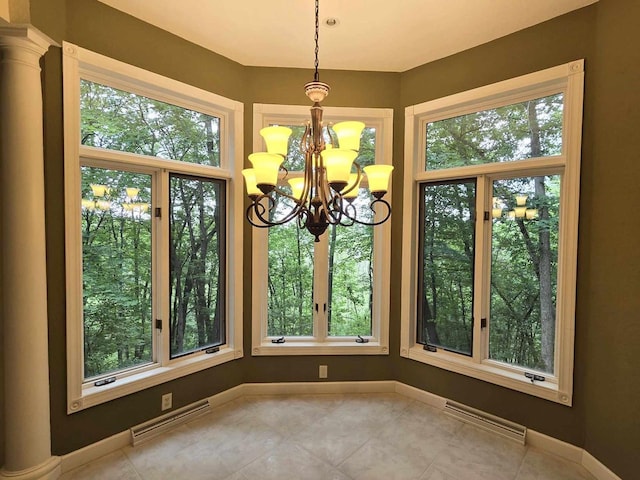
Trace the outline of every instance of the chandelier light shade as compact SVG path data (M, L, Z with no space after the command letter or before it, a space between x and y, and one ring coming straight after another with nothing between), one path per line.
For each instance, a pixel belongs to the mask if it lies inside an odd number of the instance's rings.
M314 103L311 109L311 120L307 122L300 143L300 150L304 157L304 172L300 175L291 175L282 165L289 152L289 140L293 130L283 126L271 126L260 129L260 133L266 146L266 152L253 153L248 157L252 167L242 171L248 195L251 201L246 213L247 220L255 227L270 227L297 220L299 227L306 229L314 236L316 243L330 225L350 226L356 223L367 225L379 225L388 220L391 214L391 205L383 198L388 191L392 165L370 165L363 168L356 161L360 147L360 139L366 124L359 121L347 121L325 126L323 122L323 110L320 104L329 94L330 86L319 81L318 62L319 0L315 0L315 67L314 80L304 86L306 96ZM358 196L362 186L368 186L372 196L369 207L373 213L371 222L358 217ZM290 210L282 215L283 205L290 205ZM288 184L289 188L284 189L279 186ZM279 202L288 198L290 202ZM275 215L277 207L279 215Z

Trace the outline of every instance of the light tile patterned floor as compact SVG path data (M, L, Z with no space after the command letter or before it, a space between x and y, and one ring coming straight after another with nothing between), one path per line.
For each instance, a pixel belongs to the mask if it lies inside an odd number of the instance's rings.
M351 395L248 396L217 408L213 412L135 447L128 447L64 474L62 480L188 480L192 479L225 480L476 480L593 480L592 476L581 466L478 429L454 419L431 407L396 394L355 394Z

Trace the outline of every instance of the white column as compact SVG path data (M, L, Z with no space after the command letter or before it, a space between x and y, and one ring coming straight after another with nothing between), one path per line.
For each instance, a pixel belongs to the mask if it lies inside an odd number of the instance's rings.
M0 289L2 293L2 317L4 325L5 413L5 464L0 473L0 478L25 479L56 479L60 474L60 458L51 456L47 312L45 222L44 199L43 115L42 92L39 60L53 42L31 26L0 26L0 180L1 218L0 251L2 266Z

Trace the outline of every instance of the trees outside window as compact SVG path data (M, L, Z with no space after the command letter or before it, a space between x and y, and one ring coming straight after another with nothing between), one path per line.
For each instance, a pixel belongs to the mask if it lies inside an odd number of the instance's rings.
M230 183L242 167L235 154L240 144L240 104L67 44L65 51L65 137L68 318L69 412L74 411L241 356L241 276L228 270L229 260L241 270L241 189ZM229 244L230 234L239 245Z
M383 279L388 277L388 259L389 223L376 227L359 225L347 226L330 226L317 244L312 236L293 221L284 225L263 229L253 228L254 327L253 353L259 355L282 354L349 353L388 353L388 288ZM391 135L391 111L379 109L352 109L328 108L325 112L326 123L355 118L363 119L367 126L362 133L361 146L357 160L361 166L390 161ZM258 105L254 107L254 130L270 125L283 125L292 129L289 153L283 164L290 177L302 174L304 159L298 148L308 114L308 108ZM369 194L363 184L358 197L354 201L359 217L371 221L375 213L369 209ZM291 201L285 198L271 211L275 220L291 210ZM355 343L358 336L368 339L369 343ZM287 181L282 179L281 188L288 189ZM272 343L281 338L285 343ZM265 284L266 290L258 286Z
M413 305L403 307L402 355L570 405L574 310L582 83L582 63L577 62L409 108L408 143L416 148L408 154L416 168L405 165L405 205L413 206L417 221L405 226L405 286L410 293L403 298Z

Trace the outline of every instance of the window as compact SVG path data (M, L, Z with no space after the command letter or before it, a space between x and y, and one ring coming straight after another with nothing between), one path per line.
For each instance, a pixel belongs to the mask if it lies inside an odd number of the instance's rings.
M578 210L583 78L583 61L576 62L407 108L405 155L401 356L413 359L571 406L572 386Z
M293 222L270 228L253 228L253 322L252 355L371 354L388 354L389 278L390 221L376 227L357 225L348 227L330 226L316 244L312 235ZM325 124L350 119L361 119L366 125L361 138L361 147L357 160L361 166L376 163L391 163L392 135L392 111L387 109L328 108L324 109ZM309 107L269 105L254 105L254 151L263 150L262 140L258 133L260 128L271 125L284 125L293 129L289 153L283 164L291 176L301 175L304 160L297 147L309 115ZM374 214L369 208L369 193L362 187L358 197L353 203L361 218L372 220ZM274 216L282 215L291 208L286 199L274 209ZM359 336L369 342L359 344ZM288 188L284 179L281 187Z
M66 265L67 271L68 409L70 413L242 356L242 184L234 182L240 170L242 104L159 76L65 43L64 50Z

